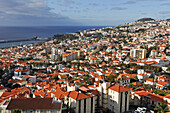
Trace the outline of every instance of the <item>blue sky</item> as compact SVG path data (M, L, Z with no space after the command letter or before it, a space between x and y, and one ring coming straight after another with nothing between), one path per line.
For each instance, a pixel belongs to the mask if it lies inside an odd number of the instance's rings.
M0 0L0 26L58 26L56 25L62 26L73 25L77 26L81 25L102 26L112 26L121 24L134 21L141 18L146 17L150 17L156 19L165 19L170 18L170 10L169 6L170 4L170 0Z

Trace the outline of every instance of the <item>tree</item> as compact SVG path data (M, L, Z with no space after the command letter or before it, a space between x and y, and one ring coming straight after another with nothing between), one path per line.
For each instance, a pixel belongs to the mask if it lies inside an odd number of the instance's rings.
M169 93L163 90L157 89L156 89L152 91L153 93L158 94L162 96L164 96L168 94Z
M158 103L154 110L157 110L158 112L159 113L164 113L168 111L169 109L167 105L167 104L161 102L159 105Z
M142 87L148 89L155 89L155 86L153 85L145 84L144 83Z
M0 71L0 78L1 80L3 73L4 75L4 72L1 68Z
M57 74L56 76L54 76L55 81L59 80L59 78Z
M67 110L71 113L76 113L75 110L75 108L71 108L71 107Z
M84 81L88 82L87 83L87 84L91 84L91 78L90 80L91 76L89 75L85 75L84 77Z
M16 84L13 85L12 88L17 88L21 87L21 85L16 83Z
M106 81L111 82L112 83L116 81L117 76L115 75L110 75L106 77Z
M13 112L11 113L21 113L21 110L17 109L15 109L11 111Z
M168 69L167 67L166 71L170 71L170 66L168 66Z

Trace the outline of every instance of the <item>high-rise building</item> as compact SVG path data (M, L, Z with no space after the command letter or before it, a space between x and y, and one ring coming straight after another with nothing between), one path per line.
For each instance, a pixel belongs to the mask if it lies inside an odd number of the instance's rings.
M133 58L140 58L141 59L146 58L146 56L147 50L145 49L134 49L130 50L130 56Z
M51 54L53 54L57 55L58 53L58 48L53 47L51 50Z
M53 60L58 59L58 48L52 47L51 50L51 59Z
M69 54L65 53L63 54L62 57L62 61L67 62L68 61L77 60L78 58L78 52L74 52L70 53L67 53Z

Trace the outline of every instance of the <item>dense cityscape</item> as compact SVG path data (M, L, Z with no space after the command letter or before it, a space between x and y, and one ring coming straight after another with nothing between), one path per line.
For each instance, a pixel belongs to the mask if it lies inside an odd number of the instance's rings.
M153 112L166 113L170 108L170 60L170 20L156 20L149 18L144 18L134 22L128 23L114 27L108 27L100 29L92 29L71 33L57 34L50 40L36 44L22 45L0 49L0 84L0 105L1 113L81 113L148 113Z

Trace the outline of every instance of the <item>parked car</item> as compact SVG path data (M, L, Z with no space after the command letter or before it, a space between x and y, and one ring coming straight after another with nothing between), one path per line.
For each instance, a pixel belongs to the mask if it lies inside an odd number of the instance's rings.
M135 109L135 113L146 113L147 109L148 108L142 107L138 107L136 111Z

